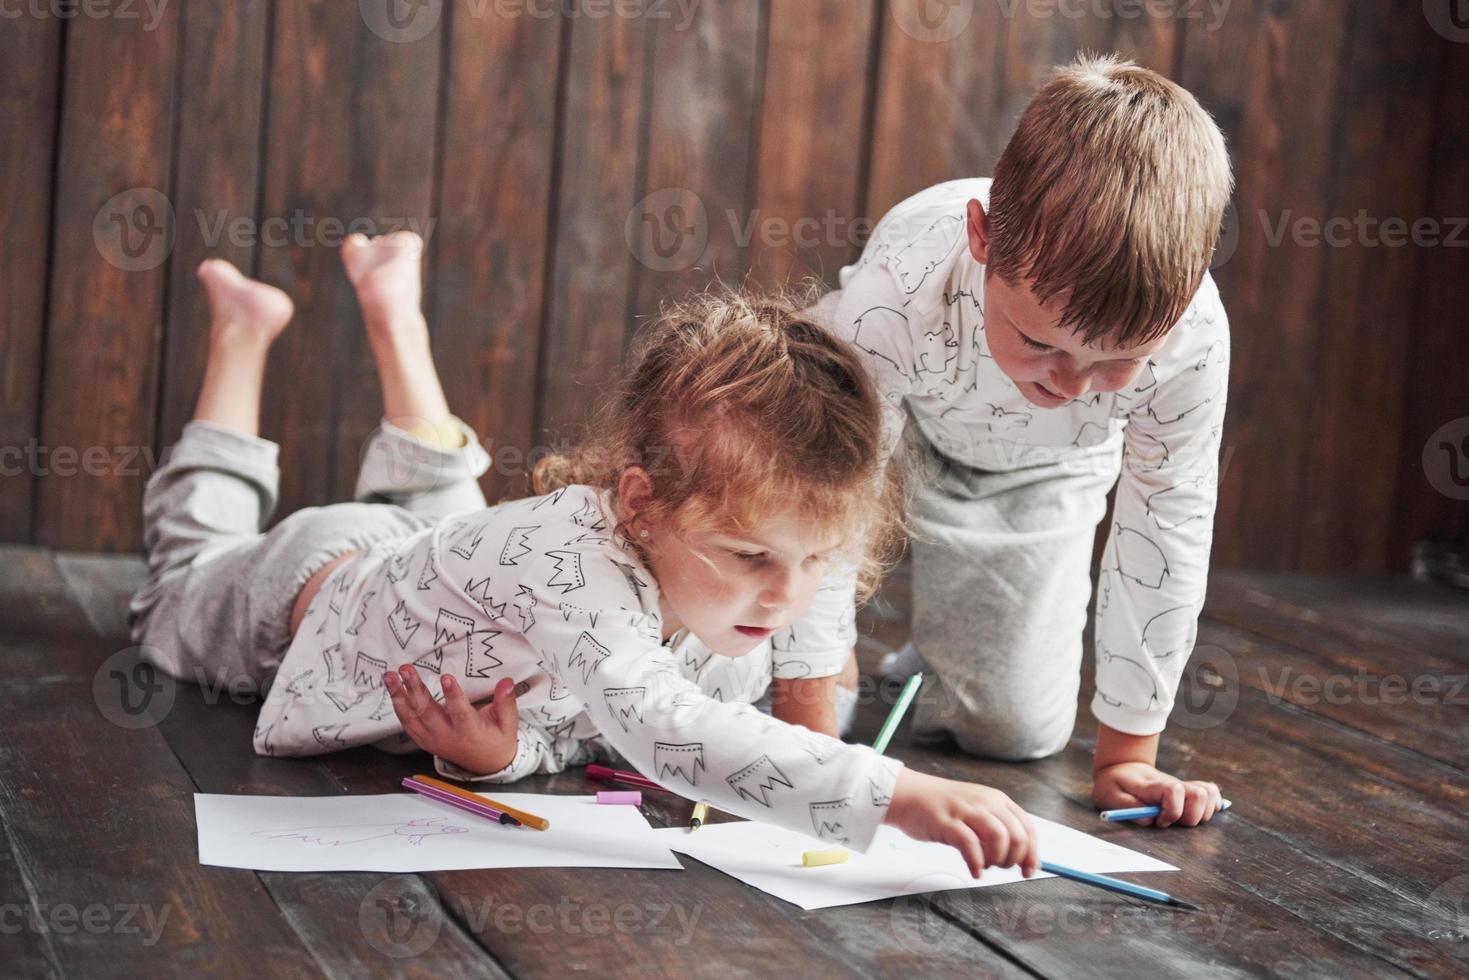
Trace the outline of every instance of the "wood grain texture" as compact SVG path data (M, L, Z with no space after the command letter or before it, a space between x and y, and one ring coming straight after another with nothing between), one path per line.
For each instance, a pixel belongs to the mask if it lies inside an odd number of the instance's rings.
M762 33L766 28L760 4L703 4L686 28L668 17L654 21L647 151L638 248L636 316L655 314L660 303L717 281L739 285L748 265L744 231L751 218L750 186L755 153L750 136L757 117Z
M554 254L549 270L541 361L535 383L538 394L536 438L553 444L576 437L589 406L621 367L628 311L636 284L633 255L624 230L637 198L653 23L637 16L596 19L582 18L572 22L558 126L563 145L554 232Z
M428 256L426 304L439 372L453 409L474 427L495 463L481 481L489 501L526 495L526 455L534 440L535 400L526 396L542 354L549 215L552 203L556 99L564 31L559 19L499 16L495 7L462 2L451 8L449 55L440 143L442 177L436 190L436 225Z
M1238 125L1246 135L1234 152L1240 231L1236 250L1215 270L1231 322L1232 352L1230 407L1223 440L1231 461L1220 488L1217 525L1239 531L1216 539L1217 564L1275 568L1295 567L1300 558L1299 513L1312 431L1309 417L1314 399L1322 395L1317 354L1326 327L1317 312L1325 300L1327 249L1295 236L1299 218L1318 218L1329 211L1332 170L1326 151L1342 101L1340 68L1348 27L1338 4L1303 2L1233 8L1215 37L1184 56L1183 83L1187 88L1212 73L1225 58L1247 58Z
M1255 680L1261 668L1346 669L1355 658L1400 656L1403 670L1429 669L1440 649L1415 654L1416 643L1469 635L1469 613L1452 592L1401 578L1228 573L1213 594L1201 627L1201 646L1233 658L1227 711L1201 710L1192 673L1182 693L1190 723L1174 718L1159 760L1166 771L1218 781L1235 807L1203 828L1158 830L1098 823L1090 799L1090 673L1083 680L1076 733L1062 754L1021 765L974 759L942 744L916 744L901 725L890 752L914 770L996 786L1033 812L1171 862L1183 870L1147 881L1202 906L1185 916L1057 880L992 890L935 892L808 914L689 859L682 873L579 869L504 869L395 875L258 873L199 867L192 856L192 792L318 795L391 793L404 775L430 770L427 755L391 756L366 747L309 759L258 758L249 744L257 702L183 686L154 726L128 731L108 723L91 698L91 677L105 657L139 566L27 547L0 550L0 652L18 675L9 684L23 726L0 757L0 802L9 835L0 843L0 876L37 903L172 904L158 944L144 948L135 934L0 934L8 962L66 975L196 972L277 976L543 976L583 970L601 975L766 975L774 968L815 976L1050 976L1318 974L1347 977L1461 975L1463 944L1453 931L1462 881L1459 843L1469 831L1462 767L1392 737L1418 731L1433 718L1422 704L1332 706L1273 693ZM903 567L862 619L864 662L906 639L910 601ZM871 741L898 687L864 678L854 741ZM99 814L56 810L55 796L79 785L101 788L116 804ZM517 791L585 794L596 786L575 770L523 780ZM682 826L691 806L673 795L647 794L642 809L655 825ZM1443 722L1442 741L1463 746L1464 725ZM1448 651L1462 673L1466 655L1461 644ZM419 934L433 941L405 956Z
M154 414L166 267L172 232L169 200L180 5L167 5L155 23L151 17L79 17L68 22L54 212L54 258L51 269L39 440L49 451L49 462L39 481L34 529L37 544L105 551L141 548L141 498L146 472L129 449L154 445Z
M206 258L222 258L254 276L259 237L256 231L269 6L265 0L233 0L227 2L191 5L185 18L181 54L178 123L181 134L174 199L177 233L168 273L167 316L163 333L157 440L162 447L175 443L193 412L207 356L210 318L207 298L196 277L197 267Z
M1422 176L1429 170L1441 49L1426 20L1368 4L1355 8L1345 76L1342 117L1333 154L1336 165L1328 220L1336 222L1337 243L1322 246L1326 256L1321 318L1323 335L1314 356L1318 364L1318 396L1311 401L1300 531L1302 546L1296 566L1304 570L1367 571L1389 567L1390 524L1381 518L1392 511L1397 482L1396 461L1415 448L1400 445L1406 409L1414 396L1408 389L1408 368L1414 347L1401 341L1420 289L1419 268L1434 248L1411 244L1413 223L1429 215L1430 192ZM1442 236L1441 221L1431 219ZM1460 375L1469 384L1469 369Z
M45 310L57 109L61 79L58 71L63 25L57 18L24 18L9 22L0 34L0 126L4 132L25 134L25 138L10 140L0 158L0 265L7 270L7 282L0 294L0 446L21 450L37 433ZM32 498L37 476L22 452L9 452L0 461L0 473L6 504L0 511L0 541L29 541L31 536Z
M810 277L834 288L838 269L858 256L870 224L861 213L864 129L873 92L873 74L856 70L867 63L877 28L877 4L869 0L774 0L770 7L768 43L758 133L758 156L749 267L751 282L776 287L798 287Z
M1020 111L1049 68L1083 50L1120 52L1181 80L1225 130L1239 184L1216 275L1231 319L1235 352L1214 560L1216 567L1401 570L1416 540L1469 541L1469 402L1469 363L1459 353L1469 275L1463 247L1299 243L1293 235L1330 219L1431 220L1440 235L1462 241L1469 167L1462 107L1466 49L1387 1L1253 0L1088 5L974 0L765 0L748 3L400 3L234 0L137 8L138 18L26 17L8 20L0 66L13 77L0 102L12 132L1 162L0 255L15 272L0 299L0 464L5 470L0 539L109 551L139 548L141 486L190 415L201 379L208 315L193 272L204 255L222 255L293 295L299 314L271 356L261 434L282 444L282 493L276 516L346 498L382 402L337 245L350 225L374 232L412 226L429 238L424 302L451 407L473 424L495 460L482 485L492 502L526 493L533 459L574 439L617 377L629 342L660 302L717 280L763 286L834 280L879 217L905 197L941 180L990 174ZM24 452L31 441L49 455L33 464Z
M1469 230L1464 224L1469 215L1469 126L1464 125L1463 94L1469 87L1469 44L1436 40L1440 62L1431 161L1425 180L1428 187L1427 214L1443 221L1445 229L1457 227L1458 245L1427 248L1420 251L1417 296L1410 332L1407 395L1388 566L1400 567L1418 540L1440 540L1469 547L1469 387L1469 357L1464 356L1465 311L1469 306Z

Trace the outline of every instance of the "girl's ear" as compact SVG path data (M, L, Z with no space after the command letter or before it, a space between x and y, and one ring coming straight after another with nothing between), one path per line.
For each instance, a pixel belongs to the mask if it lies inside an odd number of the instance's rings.
M618 500L621 512L619 521L631 525L644 510L653 493L652 479L642 467L634 465L623 470L619 478L618 491Z

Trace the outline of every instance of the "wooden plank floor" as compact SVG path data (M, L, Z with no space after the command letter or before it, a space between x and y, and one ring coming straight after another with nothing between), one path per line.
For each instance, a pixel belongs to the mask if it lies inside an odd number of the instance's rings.
M405 875L256 873L197 865L193 792L311 795L394 792L401 776L426 769L425 756L391 757L367 748L303 761L257 758L249 747L255 707L190 687L164 688L145 709L123 701L116 672L132 669L121 613L142 572L140 560L0 547L0 651L7 718L0 750L0 957L5 976L489 976L764 976L798 969L805 976L1009 977L1224 976L1465 976L1469 968L1469 604L1463 594L1402 579L1216 573L1181 707L1165 739L1164 768L1219 781L1235 808L1206 829L1157 831L1100 825L1087 799L1093 727L1084 708L1068 750L1042 762L1007 766L897 739L892 750L915 769L999 785L1034 813L1134 846L1186 870L1150 879L1204 908L1194 915L1162 911L1056 879L1010 888L947 892L806 913L686 858L684 874L611 870L482 870ZM900 571L864 618L863 670L906 635L906 577ZM865 679L855 740L871 741L895 691ZM577 770L521 784L527 791L586 793L594 787ZM688 804L654 797L644 810L656 824L685 822Z

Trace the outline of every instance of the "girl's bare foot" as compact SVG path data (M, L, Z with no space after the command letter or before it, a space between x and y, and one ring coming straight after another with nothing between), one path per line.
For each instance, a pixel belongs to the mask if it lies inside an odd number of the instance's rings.
M279 335L292 318L294 310L292 300L281 289L246 277L231 263L222 259L213 258L202 261L195 274L206 291L211 313L211 338L213 343L244 341L268 347Z
M420 236L410 231L398 231L370 239L362 233L354 233L344 241L341 250L345 270L357 294L369 334L392 329L404 324L420 325L421 278L420 267L424 244Z

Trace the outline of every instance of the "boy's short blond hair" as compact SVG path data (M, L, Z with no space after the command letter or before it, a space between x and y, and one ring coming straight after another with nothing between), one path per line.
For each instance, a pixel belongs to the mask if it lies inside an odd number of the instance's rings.
M1209 266L1233 182L1224 139L1213 119L1186 90L1151 70L1113 56L1082 56L1071 64L1054 69L1024 111L995 169L988 211L989 246L987 270L1013 284L1024 279L1042 304L1056 297L1064 310L1060 322L1087 342L1122 348L1144 344L1167 332L1184 313Z

